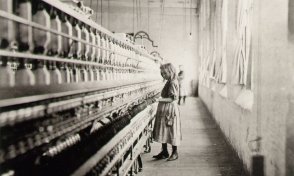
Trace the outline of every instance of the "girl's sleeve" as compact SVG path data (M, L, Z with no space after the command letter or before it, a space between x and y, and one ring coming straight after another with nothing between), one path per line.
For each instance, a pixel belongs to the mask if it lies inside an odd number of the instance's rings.
M172 83L171 81L168 91L168 97L174 99L172 100L177 100L178 99L179 89L178 84L177 83L173 81Z

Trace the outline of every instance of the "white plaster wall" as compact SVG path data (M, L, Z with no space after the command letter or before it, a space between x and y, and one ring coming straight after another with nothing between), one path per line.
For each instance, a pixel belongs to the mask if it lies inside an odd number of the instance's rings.
M290 40L288 33L288 0L274 0L270 1L264 0L254 0L254 5L253 34L252 38L253 42L253 83L254 103L252 111L248 111L243 109L233 102L240 91L240 87L229 82L232 74L233 48L235 44L234 37L235 31L234 24L236 13L236 0L229 0L229 24L228 49L227 59L228 65L228 88L229 98L222 98L219 94L204 86L200 86L200 96L207 106L213 116L219 124L226 136L233 146L249 171L251 168L251 157L256 154L249 149L250 140L254 140L258 133L262 137L260 154L265 155L265 174L268 176L286 176L286 135L294 137L294 134L290 133L286 134L287 128L292 128L286 122L287 119L293 122L293 116L289 115L290 109L290 97L293 86L294 62L294 45ZM289 176L294 173L288 173ZM294 146L288 145L289 148Z

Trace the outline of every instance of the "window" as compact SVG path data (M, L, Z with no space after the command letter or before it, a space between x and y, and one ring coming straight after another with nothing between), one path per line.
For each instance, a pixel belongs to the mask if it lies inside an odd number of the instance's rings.
M237 84L243 86L243 88L234 102L246 110L251 110L253 105L253 92L251 91L252 87L252 81L251 77L252 67L252 52L251 54L252 46L251 38L252 12L252 0L239 0L238 9L237 24L238 40L238 44L236 48L234 63L234 67L232 76L233 78L232 80L234 84Z

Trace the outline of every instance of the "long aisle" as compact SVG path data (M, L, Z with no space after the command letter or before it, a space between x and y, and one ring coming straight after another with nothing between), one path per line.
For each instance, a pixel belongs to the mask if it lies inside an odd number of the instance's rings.
M158 154L161 149L161 144L154 142L152 144L152 149L151 153L146 153L142 154L143 162L143 171L138 176L244 176L246 175L242 168L241 164L239 160L225 141L224 138L217 127L215 123L211 118L207 110L199 98L192 98L188 97L186 103L186 104L180 106L181 114L183 139L180 147L179 145L179 159L174 161L158 160L154 160L151 156ZM169 151L171 154L171 148L169 145Z

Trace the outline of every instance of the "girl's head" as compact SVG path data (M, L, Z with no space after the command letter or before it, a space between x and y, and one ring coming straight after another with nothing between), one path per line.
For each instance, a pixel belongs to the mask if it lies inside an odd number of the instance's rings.
M170 63L165 64L161 65L161 67L160 68L162 77L167 80L172 80L176 78L176 70L174 66Z

